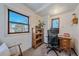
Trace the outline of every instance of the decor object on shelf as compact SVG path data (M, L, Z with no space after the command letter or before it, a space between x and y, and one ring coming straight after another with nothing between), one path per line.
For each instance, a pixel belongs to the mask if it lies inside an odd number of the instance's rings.
M75 13L71 14L73 15L72 22L72 24L78 24L78 19Z
M70 37L70 35L71 34L67 33L62 34L66 37Z
M43 22L39 20L38 22L39 22L38 26L39 28L43 28L44 24L45 26L44 22Z

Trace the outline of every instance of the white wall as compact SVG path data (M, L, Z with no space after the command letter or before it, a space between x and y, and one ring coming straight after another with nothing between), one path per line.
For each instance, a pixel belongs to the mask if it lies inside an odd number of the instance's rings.
M47 43L47 36L48 24L48 16L44 16L46 17L43 17L44 23L45 24L44 27L44 42Z
M78 5L74 12L74 14L75 12L78 18L78 24L77 25L73 25L72 30L73 28L72 32L75 43L75 48L78 55L79 55L79 5Z
M24 51L32 47L32 33L31 28L38 24L38 20L43 19L41 17L37 15L29 9L23 5L21 4L0 4L0 41L4 42L9 46L10 46L17 43L22 43L21 47L22 49L22 51ZM8 14L7 10L8 8L12 10L16 11L25 15L29 16L30 26L30 30L29 31L31 32L27 33L13 34L8 34L8 20L7 16L8 18Z

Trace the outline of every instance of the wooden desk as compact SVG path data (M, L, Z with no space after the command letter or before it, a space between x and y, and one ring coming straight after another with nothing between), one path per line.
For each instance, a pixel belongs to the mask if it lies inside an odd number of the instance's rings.
M59 37L60 49L65 51L65 52L69 53L70 56L71 54L71 38L69 37Z

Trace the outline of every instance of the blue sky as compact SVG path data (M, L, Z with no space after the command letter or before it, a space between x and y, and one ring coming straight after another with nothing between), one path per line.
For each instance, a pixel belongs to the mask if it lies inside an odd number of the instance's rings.
M10 19L9 21L18 22L28 24L28 18L24 16L11 11L9 11L9 15Z

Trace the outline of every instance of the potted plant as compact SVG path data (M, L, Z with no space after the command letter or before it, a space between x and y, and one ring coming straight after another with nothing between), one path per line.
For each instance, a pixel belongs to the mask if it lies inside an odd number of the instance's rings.
M45 22L41 22L39 19L38 23L39 22L38 26L39 28L43 28L45 24L43 23Z

